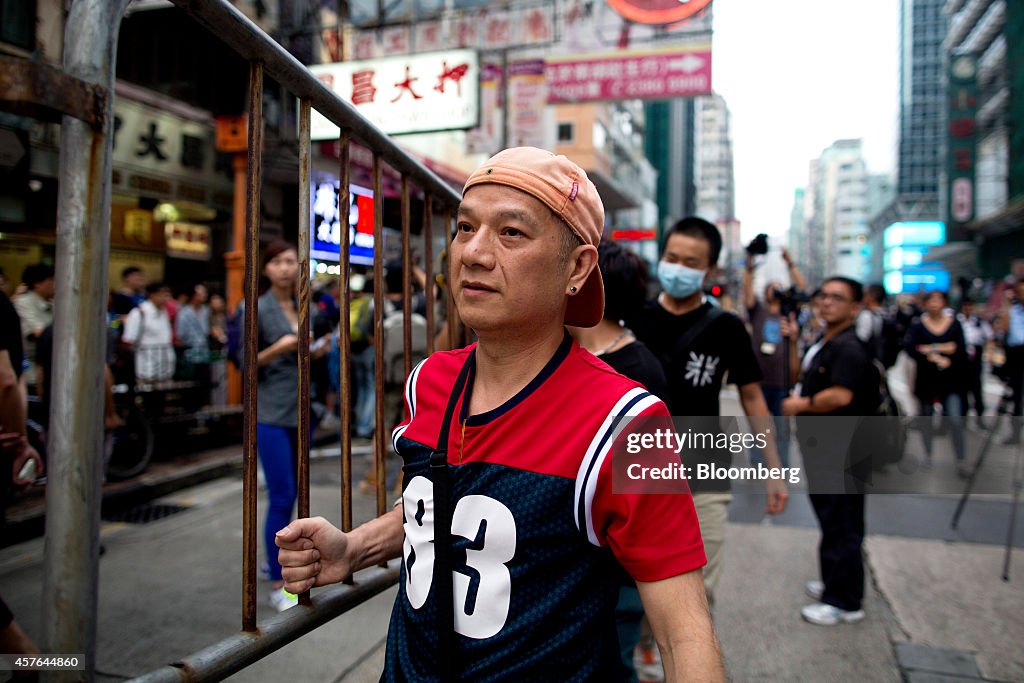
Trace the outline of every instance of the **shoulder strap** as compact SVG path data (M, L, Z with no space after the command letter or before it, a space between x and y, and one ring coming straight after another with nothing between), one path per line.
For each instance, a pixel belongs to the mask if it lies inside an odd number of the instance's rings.
M673 348L673 352L676 357L683 356L701 333L707 329L712 322L725 314L725 311L713 305L708 311L689 328L677 341Z
M430 466L433 483L434 513L434 546L435 555L432 582L436 593L441 670L439 679L444 683L456 681L453 668L455 659L454 644L453 554L451 540L452 505L451 496L451 484L448 471L447 452L450 424L457 403L465 388L469 372L474 360L474 353L470 352L457 378L444 414L436 448L430 456Z

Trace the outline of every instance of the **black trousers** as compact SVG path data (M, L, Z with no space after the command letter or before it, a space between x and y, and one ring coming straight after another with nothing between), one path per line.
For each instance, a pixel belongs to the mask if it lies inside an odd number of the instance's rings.
M864 591L865 578L862 548L865 531L864 513L865 509L865 494L812 494L810 499L821 529L822 535L819 547L819 561L822 580L825 587L821 601L847 611L861 610Z

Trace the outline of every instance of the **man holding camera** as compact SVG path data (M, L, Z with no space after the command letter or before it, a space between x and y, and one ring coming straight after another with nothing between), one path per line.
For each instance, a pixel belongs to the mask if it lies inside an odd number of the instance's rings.
M783 303L790 304L785 308L791 308L795 298L806 289L806 282L801 272L786 249L782 249L782 256L786 264L792 284L790 289L785 291L779 282L771 282L765 287L763 304L758 301L753 284L756 254L767 252L767 242L763 241L763 250L755 239L748 248L746 267L743 278L743 297L751 327L753 349L763 376L761 388L768 409L776 418L776 442L783 467L789 467L789 435L788 420L780 419L782 402L788 392L789 385L787 369L788 351L787 346L789 342L781 335L781 318L793 311L784 309Z

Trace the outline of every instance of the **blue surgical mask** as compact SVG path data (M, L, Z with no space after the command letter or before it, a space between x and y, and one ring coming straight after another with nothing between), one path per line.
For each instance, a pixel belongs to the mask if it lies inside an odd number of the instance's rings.
M684 299L699 291L704 280L707 270L699 270L676 264L660 261L658 265L657 273L662 289L671 297L678 299Z

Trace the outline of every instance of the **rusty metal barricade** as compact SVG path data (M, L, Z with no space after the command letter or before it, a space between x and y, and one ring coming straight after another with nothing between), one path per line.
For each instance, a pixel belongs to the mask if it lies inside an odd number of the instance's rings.
M109 250L114 67L118 29L129 0L75 0L65 23L64 70L18 59L0 58L0 107L62 126L59 180L55 346L67 352L55 355L52 407L43 601L43 646L46 651L84 653L88 680L94 676L102 463L102 403L79 398L99 394L103 385L104 318ZM172 0L175 4L250 63L248 169L245 209L245 354L249 359L257 356L258 229L263 145L263 81L266 74L299 99L299 198L299 291L298 516L309 516L310 360L310 116L313 108L340 127L340 225L349 225L349 143L357 142L373 154L374 248L374 331L378 341L383 333L383 168L385 163L401 177L401 231L403 263L405 373L411 372L411 306L410 196L412 183L423 193L424 263L433 271L432 228L437 215L447 237L460 195L312 76L309 70L225 0ZM299 606L257 624L257 538L256 363L247 363L243 375L244 433L243 588L240 632L137 679L147 681L220 680L267 655L394 584L398 576L397 562L365 570L343 584L300 596ZM341 311L339 329L341 399L341 523L344 531L352 529L352 425L348 409L350 367L349 232L341 229L340 262ZM378 515L387 511L384 423L383 344L376 344L376 501ZM435 305L432 272L428 271L426 299L428 353L432 351ZM449 347L459 338L453 305L447 296ZM51 672L50 680L78 680L80 672Z

